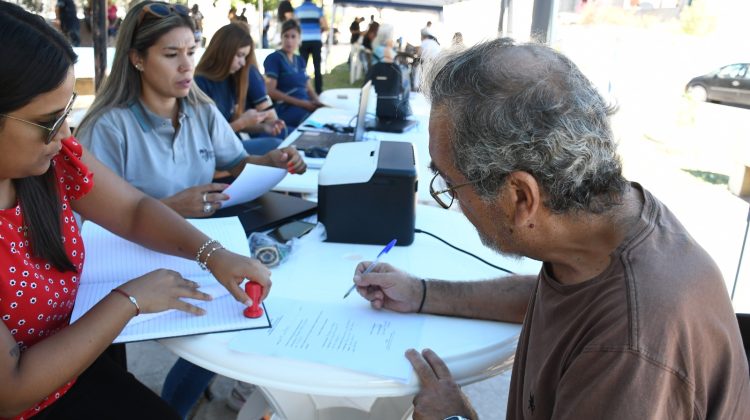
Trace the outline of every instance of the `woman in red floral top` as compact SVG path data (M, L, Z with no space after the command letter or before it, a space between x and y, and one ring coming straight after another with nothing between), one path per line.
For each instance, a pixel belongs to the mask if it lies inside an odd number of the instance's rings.
M72 138L65 119L75 98L73 66L76 56L63 37L41 19L8 2L0 2L0 58L0 158L0 353L0 418L77 419L157 419L180 418L155 394L108 358L99 356L134 315L176 309L200 315L203 311L180 298L207 300L211 297L197 290L197 284L169 270L158 270L124 283L73 324L69 324L85 253L73 211L128 239L158 251L188 258L198 258L241 303L250 301L238 285L247 278L262 284L265 298L270 287L269 271L257 261L224 250L159 201L149 198L110 172Z

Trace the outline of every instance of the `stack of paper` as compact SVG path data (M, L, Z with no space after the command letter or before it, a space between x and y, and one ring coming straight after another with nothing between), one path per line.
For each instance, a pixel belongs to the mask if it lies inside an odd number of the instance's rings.
M184 278L199 282L201 290L213 296L213 300L208 302L189 300L193 304L206 309L206 315L198 316L175 310L152 314L142 314L132 319L114 342L126 342L198 334L211 332L270 327L268 315L257 319L246 318L242 313L245 306L234 299L223 286L219 284L210 272L201 270L197 262L152 251L117 236L97 225L88 221L83 224L82 233L86 251L86 258L73 312L71 322L75 321L119 285L157 269L164 268L179 272ZM240 222L235 216L228 218L202 219L188 220L197 228L210 237L219 240L225 248L241 255L250 256L249 246Z

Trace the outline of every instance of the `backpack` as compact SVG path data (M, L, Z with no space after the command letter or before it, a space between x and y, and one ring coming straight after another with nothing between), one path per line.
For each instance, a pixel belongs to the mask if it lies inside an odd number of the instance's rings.
M404 119L412 113L409 103L410 84L409 71L408 67L393 63L380 62L371 66L365 81L371 80L377 94L376 114L378 118L389 119Z

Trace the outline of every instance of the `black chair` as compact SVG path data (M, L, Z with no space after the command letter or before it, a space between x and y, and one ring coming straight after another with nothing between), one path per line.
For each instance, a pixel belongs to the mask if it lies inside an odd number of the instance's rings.
M744 347L749 364L750 364L750 313L741 314L738 312L737 317Z

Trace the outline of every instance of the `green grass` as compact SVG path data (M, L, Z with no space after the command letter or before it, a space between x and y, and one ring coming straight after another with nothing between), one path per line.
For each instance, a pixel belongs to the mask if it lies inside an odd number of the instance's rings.
M681 169L695 177L712 184L721 185L728 185L729 180L729 176L722 174L698 170L686 169Z
M332 69L330 73L323 75L323 88L326 90L340 88L357 88L361 86L361 81L357 81L353 84L349 84L349 67L347 63L342 63Z

